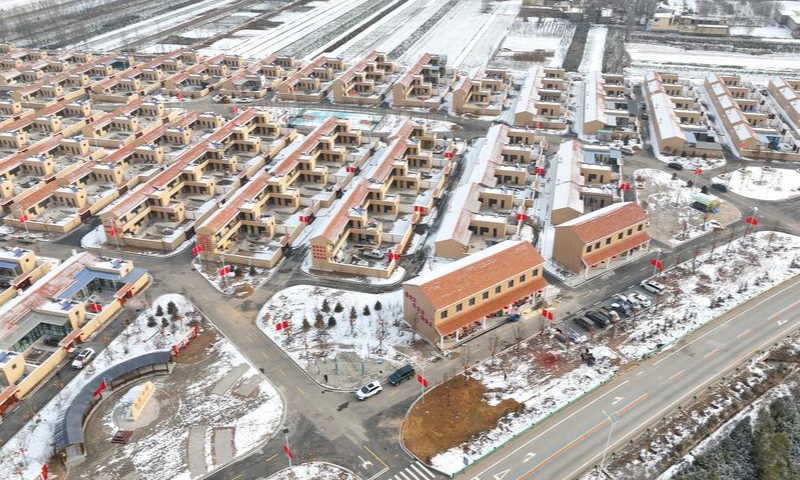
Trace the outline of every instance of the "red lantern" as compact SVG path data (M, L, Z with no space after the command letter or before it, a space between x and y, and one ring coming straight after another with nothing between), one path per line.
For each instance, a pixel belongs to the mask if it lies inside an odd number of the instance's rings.
M196 245L192 250L192 254L196 256L203 250L201 245Z

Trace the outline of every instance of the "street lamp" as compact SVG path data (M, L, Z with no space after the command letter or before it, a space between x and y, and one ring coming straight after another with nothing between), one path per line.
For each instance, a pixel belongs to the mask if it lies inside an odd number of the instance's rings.
M610 423L610 427L609 432L603 453L600 466L600 475L602 475L602 470L603 470L608 448L612 437L614 426L619 420L618 413L614 412L610 415L603 410L602 413L606 416Z

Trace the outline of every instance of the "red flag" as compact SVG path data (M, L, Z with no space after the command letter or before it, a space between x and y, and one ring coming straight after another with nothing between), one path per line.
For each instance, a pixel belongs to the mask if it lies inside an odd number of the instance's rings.
M19 217L19 221L24 224L24 223L28 221L29 218L27 214L24 214Z
M238 114L238 109L239 111L238 107L232 107L231 111L234 115Z
M92 397L96 397L100 395L107 387L107 385L104 378L98 387L94 392Z
M694 170L694 174L697 175L698 175L702 174L703 170L701 168L697 168Z
M547 319L551 321L555 318L554 317L553 313L548 311L547 314Z
M197 255L202 251L202 246L198 245L192 249L192 254L196 256Z
M42 466L41 472L41 476L42 480L47 480L48 476L48 468L47 464L46 464Z
M230 266L223 266L219 271L220 276L224 276L229 273L230 273Z
M519 221L523 221L527 220L527 215L523 213L518 213L516 216L517 220Z
M293 454L288 445L286 444L284 444L283 449L285 453L289 458L293 460L294 459Z
M747 217L745 221L747 223L753 226L757 226L758 225L758 221L756 218L752 217Z
M275 325L277 331L279 331L283 329L283 322L280 322Z
M542 313L541 311L542 316L546 318L548 317L548 313L549 313L546 309L542 309Z

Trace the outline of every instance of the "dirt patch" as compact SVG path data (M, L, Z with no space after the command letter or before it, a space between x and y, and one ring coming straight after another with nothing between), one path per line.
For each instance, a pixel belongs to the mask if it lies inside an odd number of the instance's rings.
M208 354L208 348L215 344L219 338L218 332L214 329L199 330L198 337L191 342L185 349L181 351L179 355L174 357L174 362L186 365L193 364L206 358Z
M417 402L407 417L403 430L403 439L406 446L418 457L427 462L436 454L469 441L472 437L495 427L501 418L522 407L522 404L512 399L507 399L494 406L489 405L485 400L488 390L480 381L459 376L451 379L427 393L423 401Z
M517 61L534 62L539 63L543 62L547 60L553 56L553 51L545 50L539 50L531 52L515 52L512 56L512 60Z
M254 293L254 288L249 284L243 284L237 285L234 289L233 296L239 299L243 299L248 297Z

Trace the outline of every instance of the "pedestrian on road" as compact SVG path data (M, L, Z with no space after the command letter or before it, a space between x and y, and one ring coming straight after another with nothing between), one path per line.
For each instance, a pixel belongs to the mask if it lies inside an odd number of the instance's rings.
M507 381L507 372L504 372L504 381Z
M328 383L328 375L326 374L323 375L324 381L326 383Z

